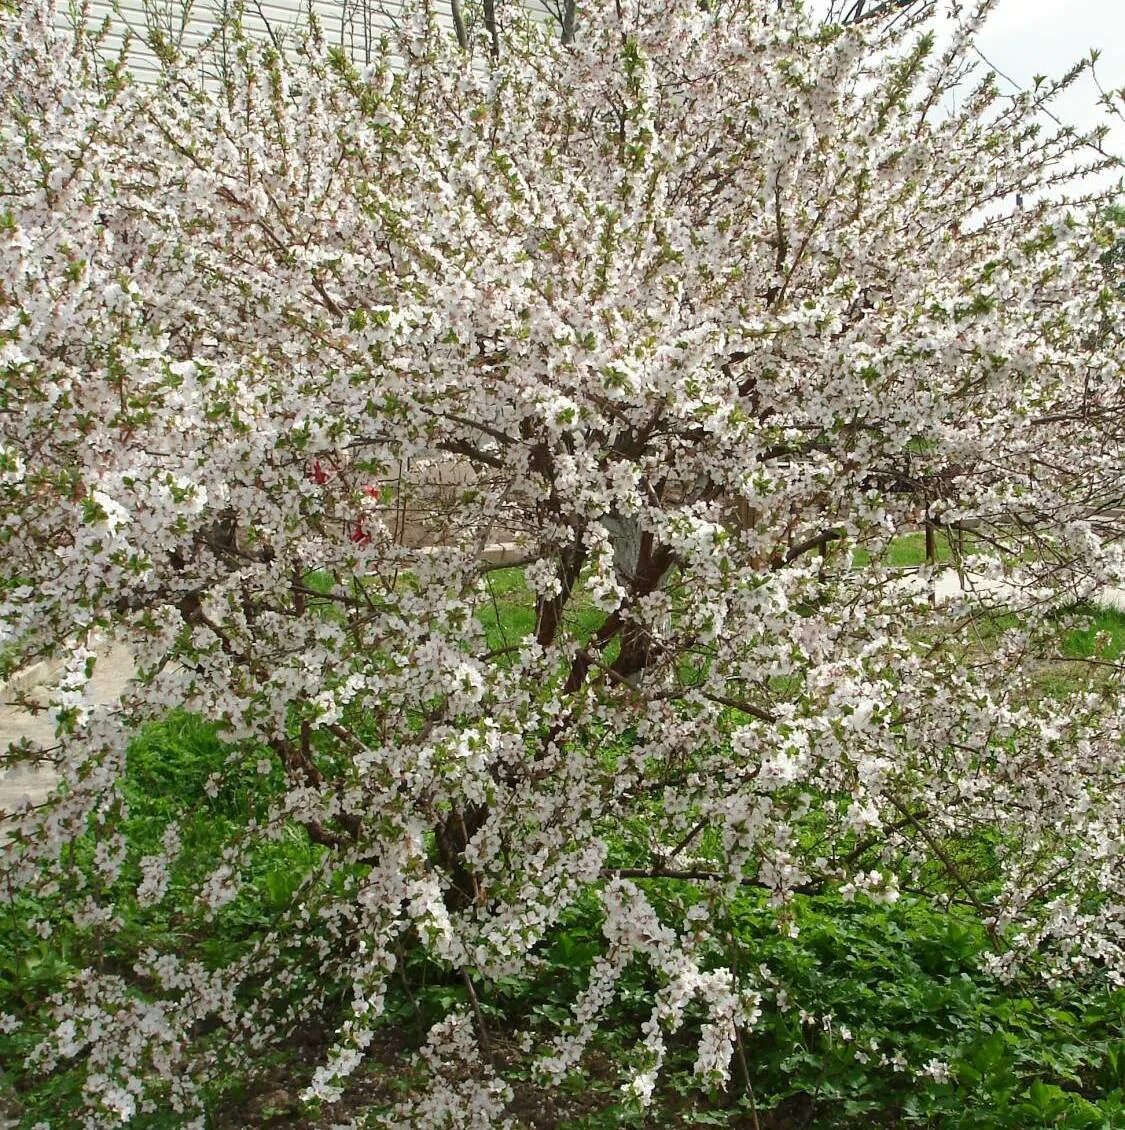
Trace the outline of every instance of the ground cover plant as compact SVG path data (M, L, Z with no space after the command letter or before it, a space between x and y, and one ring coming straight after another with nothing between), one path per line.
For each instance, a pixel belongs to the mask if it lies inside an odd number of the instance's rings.
M1114 166L1101 135L1043 128L1041 112L1079 71L1009 99L973 63L972 38L991 4L957 12L939 44L927 13L887 9L851 25L815 23L795 5L645 1L593 7L557 30L513 9L469 32L416 5L363 69L310 33L280 53L225 25L206 66L163 49L163 79L144 88L36 5L4 16L0 56L0 616L9 665L51 653L64 659L54 744L8 751L6 761L49 761L61 774L54 797L4 823L3 1070L31 1125L221 1126L276 1120L402 1126L653 1125L1111 1125L1121 1110L1121 987L1125 964L1120 623L1092 601L1123 577L1120 227L1109 196L1080 189L1081 176ZM118 703L93 708L84 696L100 630L130 645L140 673ZM971 596L935 602L934 567L957 569ZM516 569L491 563L495 540L517 545Z
M497 1067L512 1084L525 1125L569 1127L660 1126L745 1126L754 1111L761 1127L909 1125L950 1127L1115 1126L1125 1111L1125 994L1083 977L1052 987L1031 976L1003 986L980 973L978 962L989 942L971 916L907 894L892 907L828 895L796 898L797 937L780 934L765 899L746 891L728 907L741 961L763 995L763 1013L741 1047L752 1092L740 1077L728 1093L701 1089L691 1072L695 1053L687 1040L674 1042L650 1110L622 1091L613 1061L632 1052L650 988L641 969L632 971L599 1036L595 1053L561 1092L547 1097L534 1084L530 1058L511 1040L515 1025L546 1031L566 1015L599 948L601 915L592 901L573 907L556 932L534 979L497 985L479 996ZM191 897L194 878L214 866L231 831L252 819L261 792L254 772L227 775L221 788L207 790L208 777L223 772L226 750L211 726L175 713L133 740L123 789L130 803L129 838L140 852L158 852L169 821L179 824L186 847L164 904L145 905L133 896L137 875L125 875L116 895L125 922L101 960L127 970L153 944L208 947L213 958L266 930L319 850L299 829L255 857L238 903L219 923L208 921ZM391 1111L404 1070L402 1055L451 1004L470 1007L464 983L415 949L408 962L409 975L390 984L386 1024L341 1111L300 1104L325 1032L308 1029L259 1063L257 1078L217 1070L208 1098L212 1126L314 1127L347 1124L357 1110ZM45 1079L21 1067L41 1036L34 1019L47 1020L48 1002L80 968L87 938L69 919L65 890L50 899L17 900L0 921L0 1010L26 1018L24 1029L0 1036L0 1062L25 1124L66 1125L80 1107L84 1070L73 1061ZM137 1121L149 1127L178 1126L183 1120L168 1110ZM691 900L689 883L664 883L664 898ZM85 842L83 871L93 875L92 842ZM31 923L48 921L54 929L47 938L34 933Z

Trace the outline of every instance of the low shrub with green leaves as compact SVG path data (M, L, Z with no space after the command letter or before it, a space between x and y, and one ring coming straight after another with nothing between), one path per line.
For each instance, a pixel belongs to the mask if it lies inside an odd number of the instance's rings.
M534 1033L569 1024L600 950L604 911L590 899L568 910L553 940L539 952L535 977L500 978L485 988L409 941L354 1095L335 1111L299 1101L311 1075L309 1055L319 1053L346 1000L347 983L315 987L322 1010L299 1038L252 1063L225 1056L224 1041L200 1026L191 1039L219 1065L206 1101L207 1127L318 1127L390 1113L411 1082L409 1061L432 1024L453 1007L475 1011L496 1069L512 1088L515 1126L582 1130L617 1127L757 1126L764 1130L914 1126L945 1130L1063 1126L1107 1130L1125 1123L1125 989L1109 990L1094 976L1051 985L1030 974L1005 985L980 971L991 940L973 916L954 904L942 909L906 893L891 907L832 893L796 897L785 933L761 892L742 890L724 903L727 960L760 1000L758 1021L739 1039L731 1082L709 1088L693 1071L701 1012L688 1008L682 1038L671 1038L660 1084L647 1108L622 1089L632 1072L645 1068L635 1051L661 980L640 964L629 967L603 1027L561 1092L546 1091L536 1073ZM192 898L196 882L214 870L226 843L264 815L264 797L280 783L270 758L223 745L212 726L180 712L141 734L131 745L124 789L130 855L122 869L121 921L96 965L131 979L131 993L146 994L145 953L164 947L215 968L251 954L284 916L303 877L325 851L294 823L256 854L240 896L213 917ZM85 883L98 881L91 838L76 842L72 889L61 887L53 898L16 899L0 919L0 1013L22 1021L0 1035L0 1080L22 1127L79 1125L85 1069L63 1060L44 1071L32 1054L57 1021L49 1007L88 963L96 932L76 930L65 905ZM158 850L173 827L185 845L164 901L153 907L134 897L147 855ZM662 880L645 884L658 914L676 921L698 900L693 883ZM519 631L519 577L498 584L504 632ZM185 1124L173 1108L139 1117L137 1125L157 1130ZM279 1007L308 993L297 957ZM616 846L624 866L636 848L623 839Z

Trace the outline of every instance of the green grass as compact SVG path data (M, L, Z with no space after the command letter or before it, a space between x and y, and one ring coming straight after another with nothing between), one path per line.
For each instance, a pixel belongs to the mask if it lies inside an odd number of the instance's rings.
M1096 658L1108 661L1118 661L1125 653L1125 612L1115 609L1088 606L1082 610L1089 619L1088 626L1071 631L1063 640L1063 654L1075 658Z
M508 568L489 572L485 578L486 597L477 614L486 628L489 647L495 649L512 646L535 630L535 597L524 581L522 569Z
M896 568L919 567L927 562L925 534L920 532L899 535L892 539L881 558L885 565ZM938 564L952 564L961 557L985 551L986 547L970 533L965 533L958 542L955 536L935 536L935 559ZM852 551L852 564L856 567L863 567L872 563L872 553L861 545Z
M589 1054L558 1097L544 1095L534 1076L533 1061L514 1044L515 1030L532 1028L542 1045L566 1020L604 943L597 899L581 899L537 952L543 967L532 977L476 986L500 1070L515 1088L517 1126L580 1130L616 1127L760 1126L761 1130L860 1130L889 1126L956 1130L1037 1130L1041 1127L1125 1128L1125 993L1084 978L1053 989L1028 978L1003 986L978 972L989 941L970 917L908 896L891 908L828 894L794 900L795 938L778 933L775 912L749 889L711 911L722 918L730 947L707 955L707 965L735 964L763 998L762 1018L743 1040L746 1079L738 1071L726 1091L702 1086L691 1070L703 1016L692 1006L681 1033L672 1036L654 1110L645 1113L623 1095L621 1064L640 1066L640 1034L660 979L640 963L629 968ZM139 955L151 945L214 966L231 961L275 928L301 879L324 853L297 826L253 850L241 895L211 922L200 914L191 894L218 863L223 847L263 816L283 787L282 770L266 750L228 746L203 720L176 711L139 734L130 747L119 826L131 844L119 891L123 928L99 940L101 966L129 977ZM25 1071L20 1064L52 1022L44 1005L88 964L95 938L69 924L66 887L44 900L20 896L0 916L0 1010L25 1020L22 1029L0 1035L0 1087L19 1096L23 1125L75 1126L83 1064L66 1061L51 1073ZM433 1020L469 1000L461 977L408 944L359 1087L375 1105L394 1103L407 1057ZM279 1090L294 1096L307 1079L334 1018L305 1033L307 1046L274 1048L263 1056L268 1082L253 1082L232 1068L209 1091L210 1127L319 1127L346 1120L348 1107L319 1115L272 1099ZM517 568L491 572L478 614L492 647L510 646L534 631L534 597ZM1071 610L1088 621L1067 630L1062 647L1067 657L1118 660L1125 651L1125 613L1087 607ZM166 827L178 823L185 849L170 875L170 896L156 907L141 907L132 896L142 855L157 851ZM642 883L661 916L674 923L700 895L691 885L662 880ZM317 990L315 963L298 950L288 957L293 1000ZM605 614L579 601L568 625L581 638L596 630ZM75 848L75 875L92 876L93 840L85 838ZM169 1111L135 1122L147 1130L171 1130L181 1122ZM925 547L919 534L894 550L902 564ZM984 639L1016 623L1004 613L983 625ZM610 844L618 859L629 863L628 826ZM948 1078L924 1071L933 1060L949 1068ZM51 937L37 936L35 920L52 922ZM540 1120L549 1104L557 1105L553 1123ZM966 846L986 859L987 843Z
M514 645L535 631L535 595L525 583L522 570L517 567L489 571L485 578L485 597L478 611L478 616L485 627L490 648L495 649ZM566 624L570 632L579 640L588 640L604 621L606 615L577 592L569 604L566 613Z

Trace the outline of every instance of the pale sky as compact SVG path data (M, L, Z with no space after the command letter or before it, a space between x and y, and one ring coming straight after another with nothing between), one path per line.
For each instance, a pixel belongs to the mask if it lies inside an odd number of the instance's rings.
M1099 79L1105 89L1125 87L1125 0L1002 0L979 40L978 47L994 65L1025 88L1031 88L1036 73L1056 77L1095 47L1102 53L1096 68ZM1055 111L1062 120L1077 127L1092 128L1106 117L1097 105L1098 91L1087 75L1057 103ZM1115 118L1107 148L1125 158L1125 121ZM1003 91L1015 89L1001 78L999 88ZM1125 115L1125 103L1118 101L1118 106Z
M1107 90L1125 88L1125 0L1000 0L977 42L979 50L1000 73L997 85L1001 93L1015 93L1017 89L1032 89L1036 74L1056 79L1095 48L1101 53L1096 70L1099 82ZM1125 160L1125 119L1109 116L1098 104L1099 92L1087 74L1054 103L1053 112L1064 123L1086 131L1105 121L1112 129L1104 144L1106 150ZM938 50L942 44L941 30L953 0L938 0ZM1125 176L1125 168L1098 180L1099 186L1114 184ZM825 12L829 0L807 0L814 12ZM973 0L960 0L966 13L973 5ZM1116 101L1121 113L1125 116L1125 101ZM948 100L953 105L960 94L955 91ZM1049 119L1044 122L1045 129L1053 126Z
M1024 88L1031 88L1035 74L1058 76L1095 47L1102 52L1097 71L1105 88L1125 88L1125 0L1001 0L979 41L979 48L997 68ZM1057 103L1056 114L1068 124L1089 129L1105 118L1097 105L1097 91L1088 76ZM255 8L264 4L272 13L305 11L310 2L331 28L333 11L339 12L346 0L262 0L247 4L247 18L252 25ZM118 0L121 10L134 16L139 24L144 22L143 12L150 4L154 11L169 3L175 8L187 0ZM1125 158L1125 121L1117 117L1106 148ZM113 7L112 0L91 0L91 18L99 20ZM194 0L195 12L212 7L218 0ZM808 0L814 10L827 8L829 0ZM1001 91L1015 91L1015 87L1001 77L999 84ZM579 6L605 3L610 0L579 0ZM952 0L938 0L939 9L947 9ZM974 1L963 0L967 9ZM393 8L395 0L385 0ZM1125 105L1119 102L1124 115Z

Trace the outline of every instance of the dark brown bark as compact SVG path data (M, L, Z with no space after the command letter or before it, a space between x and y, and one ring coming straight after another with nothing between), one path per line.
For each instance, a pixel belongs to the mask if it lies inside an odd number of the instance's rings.
M462 809L456 808L443 820L438 823L435 832L438 860L450 878L451 884L445 893L446 906L451 912L463 909L483 901L485 893L477 875L465 864L464 853L473 836L486 824L489 813L488 806L471 804Z

